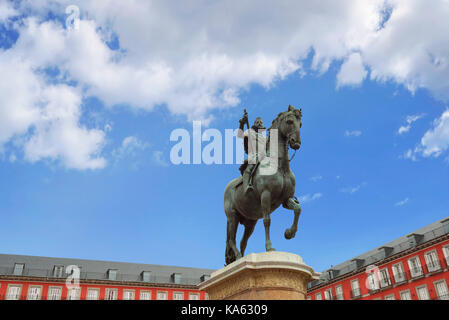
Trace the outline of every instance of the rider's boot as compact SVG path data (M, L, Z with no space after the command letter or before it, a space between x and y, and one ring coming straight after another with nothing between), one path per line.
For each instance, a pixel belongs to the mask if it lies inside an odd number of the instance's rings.
M251 176L254 165L248 165L243 175L243 187L245 194L248 193L254 189L252 185Z

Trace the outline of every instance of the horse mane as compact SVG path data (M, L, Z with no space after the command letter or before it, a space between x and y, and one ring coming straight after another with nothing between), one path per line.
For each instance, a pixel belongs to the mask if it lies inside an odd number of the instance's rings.
M293 113L298 120L301 120L302 116L302 109L297 109L290 105L288 106L288 110L283 112L280 112L277 116L272 122L272 124L270 128L268 128L268 136L267 143L269 143L270 139L270 130L273 128L278 128L279 123L287 116L292 114Z

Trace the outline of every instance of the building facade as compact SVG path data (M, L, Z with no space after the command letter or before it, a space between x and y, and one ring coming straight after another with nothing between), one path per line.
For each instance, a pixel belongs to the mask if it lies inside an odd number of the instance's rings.
M207 279L214 270L129 263L42 257L0 254L0 300L203 300L207 299L207 295L198 289L198 284Z
M308 283L308 300L449 300L449 218L445 218L430 225L345 262L323 272L318 280Z

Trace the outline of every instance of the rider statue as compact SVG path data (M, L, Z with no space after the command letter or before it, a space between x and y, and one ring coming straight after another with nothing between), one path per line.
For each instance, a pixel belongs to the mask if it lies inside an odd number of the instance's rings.
M266 138L264 134L266 129L263 125L263 120L259 117L257 117L252 127L249 129L248 119L248 115L245 109L244 116L239 121L240 124L237 136L240 138L244 139L244 147L245 151L248 155L248 157L239 169L243 177L243 188L245 194L253 190L252 182L252 178L261 160L263 160L266 156ZM244 131L244 126L246 122L248 130Z

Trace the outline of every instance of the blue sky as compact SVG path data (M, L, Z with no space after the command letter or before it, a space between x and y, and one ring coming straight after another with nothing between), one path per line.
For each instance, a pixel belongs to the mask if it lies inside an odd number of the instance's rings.
M320 271L449 215L448 178L449 115L447 111L449 44L438 12L449 9L443 1L423 12L419 1L378 1L376 6L341 4L338 10L330 10L325 4L306 7L300 2L287 9L267 3L278 10L239 8L223 21L212 19L226 4L216 1L206 11L202 0L177 9L155 2L148 10L146 1L108 7L84 1L0 2L0 188L0 251L4 253L135 262L220 269L224 263L226 219L223 209L223 192L227 183L238 175L238 164L174 165L170 163L170 133L179 127L192 132L192 120L202 120L205 128L228 129L236 127L245 107L251 122L260 115L266 125L290 104L303 109L302 144L290 166L297 178L296 194L303 202L298 233L293 240L284 240L283 233L293 220L292 213L282 208L272 213L271 238L276 250L298 253L310 265ZM259 220L246 252L262 252L264 248L264 224ZM71 30L65 23L67 16L64 10L71 3L80 8L79 29ZM293 9L303 15L304 24L284 24ZM307 23L307 17L317 13L320 21L329 21L330 28ZM273 14L270 28L257 18ZM414 33L414 47L406 40L416 28L424 32ZM419 27L410 23L419 15L424 20ZM192 15L205 18L202 25ZM365 21L377 21L377 25L365 25ZM436 35L429 39L424 31Z

